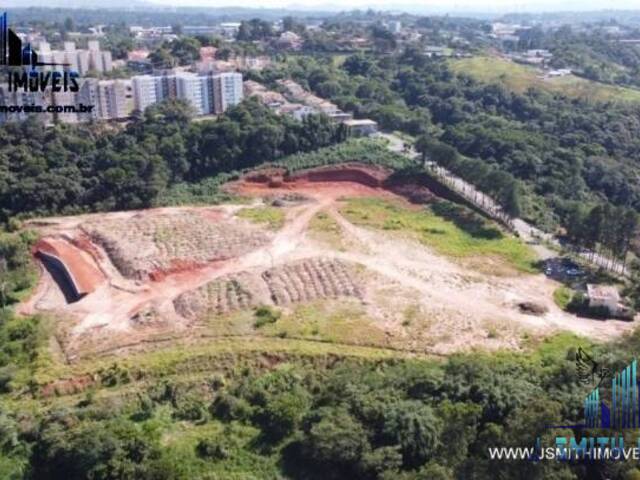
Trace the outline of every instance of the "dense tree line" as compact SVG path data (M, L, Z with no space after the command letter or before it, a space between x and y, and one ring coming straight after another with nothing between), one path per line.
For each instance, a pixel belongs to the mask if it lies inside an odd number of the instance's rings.
M429 137L455 148L463 157L479 159L490 169L496 168L520 180L519 201L524 215L542 225L552 225L561 221L570 202L582 202L591 205L605 203L638 209L640 205L640 179L637 162L640 140L634 132L640 129L640 105L613 103L604 104L555 95L531 88L523 94L515 93L498 84L482 84L468 76L453 74L446 61L427 58L417 49L409 47L397 55L377 56L358 54L349 56L340 67L318 59L304 58L291 59L286 66L261 72L260 79L267 82L282 76L290 75L320 95L331 98L343 109L354 112L356 116L374 118L385 128Z
M10 217L21 214L45 214L149 207L171 185L181 182L194 182L221 172L238 170L274 160L288 154L312 150L338 142L344 138L343 130L324 116L311 116L300 122L275 114L254 100L248 100L215 120L191 122L188 106L178 101L151 107L140 117L135 119L120 131L98 126L57 126L46 129L34 119L19 123L11 123L0 127L0 221L7 221Z
M572 462L490 461L487 448L498 446L532 447L539 436L543 446L555 446L555 435L576 436L574 430L549 430L548 425L576 424L582 422L582 402L590 387L581 383L575 365L576 345L564 338L542 344L534 353L494 358L478 354L453 357L443 362L420 360L382 361L296 357L268 370L249 360L244 368L225 374L211 374L193 382L171 377L144 385L132 383L135 372L115 364L97 374L104 388L111 388L109 396L86 395L77 404L53 409L36 416L23 410L18 417L10 411L0 414L0 470L17 478L50 479L171 479L206 478L206 474L226 478L241 478L342 479L385 480L516 479L632 478L639 473L633 462ZM638 343L637 335L620 345L607 345L590 352L615 371L625 365ZM124 387L136 395L117 396L118 388ZM597 434L583 429L582 435Z
M584 247L588 248L591 252L600 251L606 252L607 256L612 259L619 259L626 262L627 254L637 234L638 217L635 211L621 207L614 207L609 204L597 205L589 209L583 204L572 204L566 214L566 219L565 223L568 237L573 245L579 248Z

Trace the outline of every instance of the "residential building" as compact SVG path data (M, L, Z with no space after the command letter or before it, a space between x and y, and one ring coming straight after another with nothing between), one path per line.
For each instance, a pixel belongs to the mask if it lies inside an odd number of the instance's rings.
M225 38L231 39L235 37L237 34L241 25L241 22L224 22L219 25L219 30Z
M212 82L213 112L217 114L222 113L230 106L238 105L243 100L243 91L242 74L233 72L218 73L211 76Z
M82 84L78 93L78 101L87 105L95 105L91 112L80 117L82 121L95 120L111 120L124 119L130 116L132 109L132 99L130 82L119 80L105 80L85 79Z
M186 35L211 35L217 33L219 30L219 28L215 26L188 26L182 26L182 33Z
M98 109L102 119L121 119L126 118L131 114L127 105L127 85L125 81L119 80L102 80L98 82Z
M347 129L348 135L353 136L369 136L375 134L378 130L378 126L376 122L372 120L368 119L351 119L343 122Z
M25 112L19 107L30 106L39 106L46 109L51 103L51 92L32 92L14 91L10 92L7 85L0 85L0 105L14 107L10 112L0 112L0 123L25 120L30 114ZM43 118L46 124L51 124L53 121L53 116L50 114L38 114L38 118Z
M112 71L113 65L111 52L100 50L99 40L88 40L88 49L77 49L75 42L69 41L64 42L63 46L63 50L51 50L48 42L44 41L39 42L38 47L38 53L44 63L52 63L61 64L58 66L46 66L48 70L55 69L60 70L64 68L78 71L80 75L85 75L90 71L94 71L99 73Z
M78 102L87 105L92 105L95 107L89 112L79 114L80 121L86 122L99 120L100 116L98 110L98 81L90 78L82 80L77 97Z
M189 73L182 73L176 76L177 88L177 98L185 100L191 104L195 111L196 115L205 115L211 113L211 107L208 83L208 78L205 76L200 76Z
M162 94L161 89L161 81L160 77L156 77L149 75L132 76L132 85L135 109L142 112L149 106L158 102Z
M76 94L72 92L67 92L61 91L59 92L52 92L52 104L58 107L61 107L65 109L69 107L77 107ZM80 119L79 115L74 111L64 111L60 112L56 112L54 116L56 123L73 124L78 123Z

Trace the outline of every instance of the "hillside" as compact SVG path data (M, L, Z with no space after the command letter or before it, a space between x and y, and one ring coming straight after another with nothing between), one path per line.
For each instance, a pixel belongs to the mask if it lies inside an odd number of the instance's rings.
M560 94L569 97L606 102L640 102L640 89L635 89L600 83L573 75L569 75L562 77L544 79L540 70L530 66L519 64L504 58L496 56L476 56L471 58L457 59L449 62L453 72L469 75L484 83L500 83L516 93L525 93L528 88L534 87L553 94Z

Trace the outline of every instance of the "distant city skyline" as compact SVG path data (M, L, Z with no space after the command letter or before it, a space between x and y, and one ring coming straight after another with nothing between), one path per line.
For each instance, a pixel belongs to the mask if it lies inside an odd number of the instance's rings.
M226 0L186 0L182 1L168 0L146 0L156 5L171 6L243 7L254 8L258 7L275 8L343 11L350 9L372 9L413 12L478 12L501 13L604 10L615 9L621 10L628 9L640 9L640 5L637 0L612 0L606 2L602 0L466 0L449 1L451 0L402 1L391 4L385 0L350 0L346 2L338 2L334 0L263 0L259 2L252 0L235 0L231 3Z
M113 0L107 4L97 0L5 0L5 8L43 7L60 8L106 8L110 9L127 8L140 8L146 6L154 6L178 8L183 7L192 7L270 9L276 9L320 11L342 11L354 9L372 9L399 12L430 14L463 13L483 13L496 14L529 12L533 13L548 12L614 10L640 10L640 5L637 0L559 0L417 0L401 0L392 4L385 0L350 0L344 3L337 0L263 0L259 2L252 0Z

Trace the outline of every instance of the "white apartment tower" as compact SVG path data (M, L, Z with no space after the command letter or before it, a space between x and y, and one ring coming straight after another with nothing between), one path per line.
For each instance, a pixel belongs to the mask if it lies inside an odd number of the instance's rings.
M176 75L176 84L177 98L185 100L191 104L195 111L196 115L205 115L211 113L211 106L209 100L207 81L207 77L199 76L193 74L183 73Z
M91 113L81 116L81 121L96 120L105 120L120 119L128 117L131 109L129 107L127 97L127 87L126 82L119 80L104 80L100 81L93 79L86 79L82 83L77 96L78 102L87 105L95 105Z
M135 109L143 111L149 106L160 101L171 98L183 99L191 104L196 115L218 114L224 112L228 107L236 105L241 102L243 95L242 75L238 73L223 73L211 75L199 75L184 72L180 73L160 76L142 75L132 77L132 89Z
M143 112L149 106L158 102L162 97L162 89L160 83L160 78L148 75L132 76L132 84L135 109Z
M126 118L129 114L127 106L127 94L125 82L118 80L103 80L98 82L98 101L96 106L98 109L100 119L117 119Z
M213 85L213 98L214 106L213 110L215 114L223 113L228 107L237 105L243 100L243 91L242 74L233 72L215 74L211 77Z

